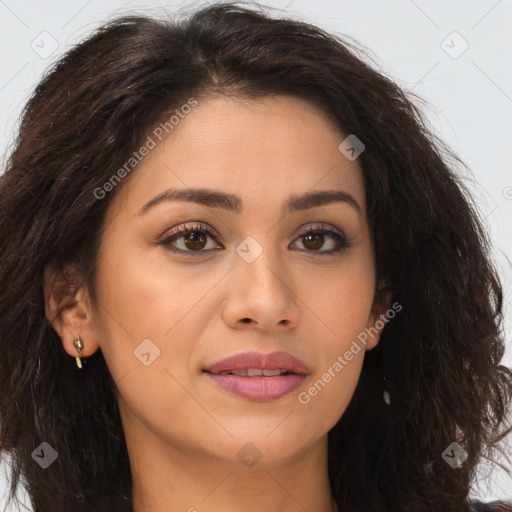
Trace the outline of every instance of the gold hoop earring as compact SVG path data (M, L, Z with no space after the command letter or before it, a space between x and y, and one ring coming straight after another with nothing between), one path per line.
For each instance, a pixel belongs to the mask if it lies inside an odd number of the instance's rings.
M79 335L76 340L73 341L73 344L77 350L81 355L84 344L83 346L83 341ZM77 356L76 357L76 364L79 369L83 369L83 367L81 357Z

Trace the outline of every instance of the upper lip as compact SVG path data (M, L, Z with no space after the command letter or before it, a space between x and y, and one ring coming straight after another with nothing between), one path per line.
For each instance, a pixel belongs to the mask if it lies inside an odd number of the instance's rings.
M217 374L225 371L238 370L243 370L248 368L267 369L281 369L290 371L294 373L306 375L308 371L307 365L301 360L288 353L279 351L268 353L261 353L254 351L232 355L206 368L204 371Z

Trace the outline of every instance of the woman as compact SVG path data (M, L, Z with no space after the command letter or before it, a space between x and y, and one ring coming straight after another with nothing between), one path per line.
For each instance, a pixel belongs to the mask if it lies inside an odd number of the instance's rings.
M62 58L38 86L25 109L17 143L0 184L2 254L0 312L1 447L14 459L12 494L22 476L36 512L63 510L158 512L163 511L447 511L512 510L512 504L474 504L467 498L478 460L493 456L510 430L505 417L512 393L512 372L499 364L504 351L501 284L490 259L488 239L468 194L455 171L456 157L426 129L421 113L397 86L364 63L344 41L304 23L269 16L234 4L217 4L180 23L125 16L106 24Z

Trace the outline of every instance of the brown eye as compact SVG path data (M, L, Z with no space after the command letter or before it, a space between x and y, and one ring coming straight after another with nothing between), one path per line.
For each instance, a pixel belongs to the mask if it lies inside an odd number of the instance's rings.
M186 247L192 250L199 250L203 249L206 244L207 237L201 232L191 232L182 236Z
M320 255L325 255L340 252L352 246L343 233L332 230L324 229L323 225L320 227L311 227L299 235L298 239L302 240L302 244L307 250L303 252L310 252L317 253ZM331 239L331 249L323 250L319 250Z
M217 241L216 236L211 229L206 226L199 224L194 225L187 225L181 226L170 231L169 235L163 240L159 244L164 246L168 251L195 256L203 255L212 251L223 247L215 244L208 248L208 243L209 239ZM303 252L307 252L322 256L340 252L352 246L349 241L342 232L338 232L331 229L324 229L323 225L320 227L310 227L300 235L297 240L302 242L304 249L299 249ZM325 251L325 246L330 244L330 248Z
M169 234L166 238L158 243L173 252L195 255L202 255L218 248L218 245L214 245L213 247L207 248L209 238L216 241L215 235L208 227L200 225L186 225L173 230ZM180 242L181 247L176 247L177 242Z
M321 249L325 242L324 237L322 233L318 233L316 234L309 234L303 237L304 241L304 246L307 248L315 251Z

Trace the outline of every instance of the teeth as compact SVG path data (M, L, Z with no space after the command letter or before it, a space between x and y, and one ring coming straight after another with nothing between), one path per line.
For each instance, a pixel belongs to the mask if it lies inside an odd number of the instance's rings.
M273 370L269 369L263 369L262 371L264 376L276 376L286 372L286 370L276 369Z
M230 374L247 377L262 376L277 376L287 372L287 370L279 369L272 369L250 368L240 370L224 371L219 374L222 375L228 375Z

